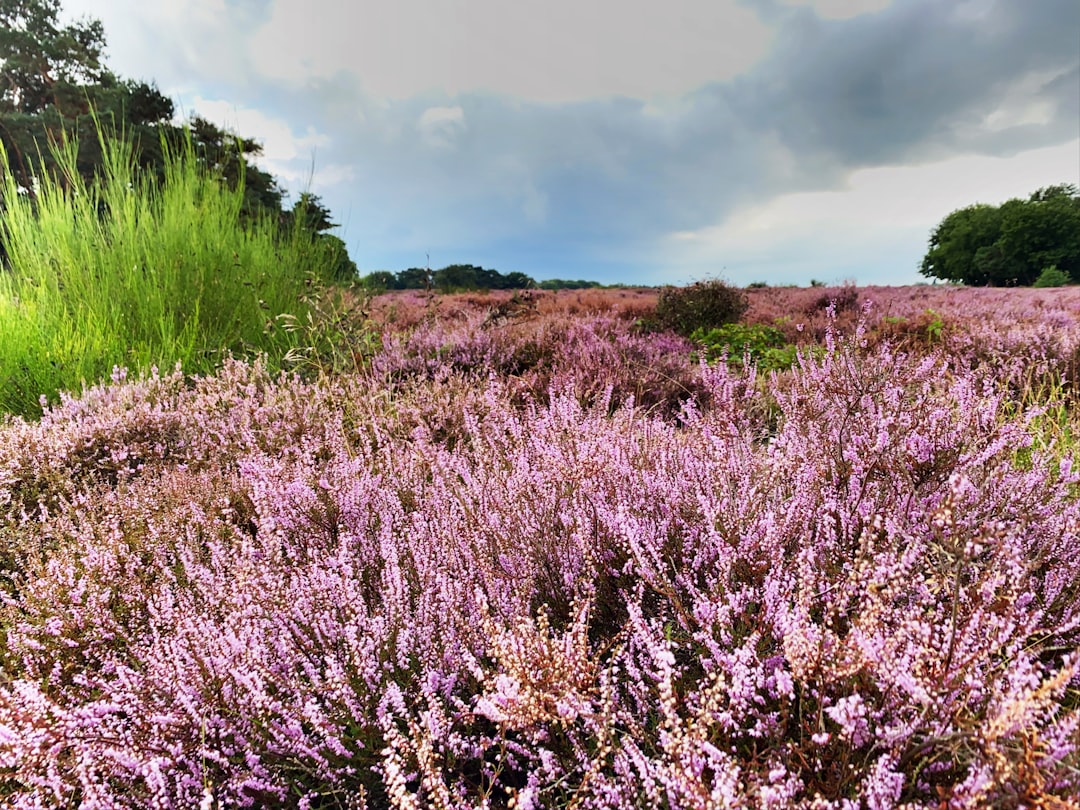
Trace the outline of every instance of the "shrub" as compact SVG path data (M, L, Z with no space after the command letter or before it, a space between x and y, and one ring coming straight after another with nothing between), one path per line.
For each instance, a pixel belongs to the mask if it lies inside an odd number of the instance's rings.
M797 360L797 347L787 341L783 332L778 328L761 324L729 324L709 330L696 330L690 338L703 346L703 355L707 361L714 362L725 356L730 363L739 365L749 361L762 371L778 370L791 367Z
M810 304L805 310L806 314L811 315L817 312L823 312L831 305L836 313L853 312L857 311L859 298L858 289L852 284L848 283L839 288L823 293Z
M696 329L709 329L738 321L748 309L749 302L745 292L720 280L715 279L695 283L685 287L667 286L659 292L655 315L658 325L689 337Z
M1048 288L1065 286L1071 282L1069 275L1065 272L1061 270L1054 264L1044 268L1032 285L1037 288Z

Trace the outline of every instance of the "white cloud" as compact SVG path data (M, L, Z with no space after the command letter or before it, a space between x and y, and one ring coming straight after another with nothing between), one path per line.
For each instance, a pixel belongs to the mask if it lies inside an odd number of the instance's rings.
M810 6L818 16L829 19L845 19L882 10L890 5L893 0L784 0L788 5L805 6Z
M1029 74L1010 84L1002 91L998 106L985 117L981 124L982 129L993 131L1001 131L1011 127L1029 124L1043 125L1051 123L1054 117L1055 105L1051 99L1039 97L1039 93L1046 84L1062 74L1058 71L1038 71Z
M246 44L253 63L264 76L295 82L346 72L356 77L367 94L378 97L404 98L423 93L489 91L540 101L566 101L612 95L643 97L679 95L710 81L724 80L744 70L765 53L772 35L751 10L731 0L670 0L664 4L648 0L406 0L379 3L372 0L277 0L267 21Z
M262 154L255 159L259 167L274 174L293 191L309 189L318 192L322 189L351 179L354 175L353 167L340 164L319 166L317 149L331 145L331 138L309 126L303 133L297 134L287 120L271 116L257 109L238 106L227 101L195 96L184 113L198 115L232 132L258 141L262 146Z
M1029 15L1024 0L666 0L231 0L61 0L71 15L90 14L105 22L109 66L125 77L156 79L164 93L266 145L261 164L293 189L332 187L326 202L360 233L372 257L393 248L503 251L491 261L507 267L523 256L564 269L590 267L597 256L647 282L668 271L689 275L748 266L756 277L790 274L830 279L856 271L911 280L930 228L952 209L983 199L993 202L1053 182L1080 179L1075 140L1040 169L1030 148L1076 136L1075 9L1067 0L1047 0L1047 14ZM1013 161L967 158L922 167L869 169L850 175L850 168L949 157L963 151L1018 155ZM848 176L848 189L774 196L778 189L821 190ZM826 24L782 10L809 6Z
M435 148L453 148L457 138L466 128L464 110L459 106L447 107L443 105L426 109L421 115L416 126L426 144Z
M202 81L218 77L242 83L251 75L245 50L241 44L244 34L255 23L251 8L224 0L110 0L63 0L64 17L91 17L99 19L104 23L107 45L106 56L109 67L124 77L157 81L168 94L195 92Z
M997 204L1014 197L1025 197L1037 188L1080 178L1080 140L1056 147L1028 151L1010 159L968 156L926 165L867 169L853 173L845 189L784 195L758 206L742 209L722 223L701 229L672 232L658 247L658 254L688 277L725 267L741 283L756 280L762 268L770 268L772 282L805 282L815 275L831 281L857 275L860 282L908 283L917 280L917 267L922 257L930 231L951 211L979 202Z
M255 138L263 145L263 157L269 161L291 161L299 156L309 158L314 148L330 144L330 138L309 126L304 134L296 135L288 121L268 115L260 110L239 106L225 100L207 99L195 95L191 111L219 125L248 137L257 132Z

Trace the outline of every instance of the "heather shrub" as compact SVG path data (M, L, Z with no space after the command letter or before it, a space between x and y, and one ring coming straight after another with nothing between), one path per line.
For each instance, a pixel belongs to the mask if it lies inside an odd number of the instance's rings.
M657 415L667 417L678 416L685 402L708 398L697 369L689 360L691 344L683 338L661 333L641 334L625 321L597 316L592 318L571 321L557 340L549 367L538 367L522 379L535 397L546 403L553 394L573 394L583 406L600 405L603 409L613 410L631 403Z
M836 313L857 312L859 307L859 296L858 289L852 284L845 284L844 286L830 290L816 296L805 310L805 314L811 315L817 312L822 312L831 307Z
M447 375L472 375L486 378L493 373L510 377L519 403L535 399L546 403L552 390L571 392L584 404L603 402L612 409L630 401L667 416L677 415L685 401L706 395L690 357L691 344L683 338L663 333L639 333L627 318L596 314L571 318L518 319L492 318L490 309L461 324L434 321L405 333L385 333L382 350L373 357L371 367L375 374L398 385L410 380L442 380Z
M382 338L382 349L372 358L372 370L381 377L398 380L412 377L435 378L449 371L485 374L489 371L499 371L514 363L515 346L505 331L487 328L487 314L480 313L458 322L433 319L407 331L386 331Z
M696 329L708 329L739 321L750 305L745 292L719 279L705 281L700 281L684 287L664 287L659 293L654 316L656 324L661 328L671 330L688 338Z
M354 403L363 401L355 388L363 378L353 378L352 386L323 379L319 385L302 382L296 375L275 377L260 358L250 364L228 359L215 375L191 379L178 367L164 376L156 372L131 380L123 369L115 369L110 383L89 388L79 399L62 393L59 404L46 408L40 420L6 418L0 438L0 518L11 521L42 517L83 494L102 486L117 486L145 476L179 467L200 471L258 451L288 456L301 451L305 442L324 436L351 415ZM377 398L368 397L369 406L378 406ZM334 417L327 420L327 409L333 407Z
M623 319L463 328L409 336L426 365L402 369L414 357L388 339L382 367L311 382L235 361L194 382L179 374L114 381L49 408L40 423L9 418L0 428L0 483L9 497L0 525L5 575L0 581L0 793L6 806L225 807L628 807L919 808L1000 806L1065 807L1078 792L1078 526L1077 480L1068 456L1031 443L1040 413L1014 409L999 366L945 354L938 346L907 354L891 344L829 333L821 354L803 352L790 372L763 379L750 367L689 366L686 340L637 334ZM693 372L699 393L678 401L678 420L640 402L629 369L672 355ZM521 397L530 375L497 373L487 362L511 362L520 338L556 347L542 392ZM20 480L54 493L43 510ZM435 354L460 338L468 354Z
M955 329L954 324L938 311L928 308L926 310L910 316L885 316L877 328L875 338L891 341L910 351L924 350L929 347L942 344Z

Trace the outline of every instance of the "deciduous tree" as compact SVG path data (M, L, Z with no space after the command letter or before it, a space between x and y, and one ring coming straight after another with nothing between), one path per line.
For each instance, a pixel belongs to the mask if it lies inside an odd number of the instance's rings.
M927 253L922 261L920 272L925 276L973 285L1006 286L1030 286L1045 268L1055 265L1075 282L1080 282L1080 194L1074 185L1062 184L1039 189L1026 199L1012 199L999 206L977 204L952 212L932 232Z

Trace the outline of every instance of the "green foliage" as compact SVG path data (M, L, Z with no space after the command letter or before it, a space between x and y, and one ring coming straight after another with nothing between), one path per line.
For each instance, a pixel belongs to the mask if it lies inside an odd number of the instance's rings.
M334 225L317 197L305 193L291 211L283 208L284 192L271 174L250 163L263 150L256 140L240 137L196 116L184 126L173 124L174 104L151 83L121 80L104 66L105 37L101 21L89 19L63 25L59 24L60 0L0 0L0 144L9 154L8 168L19 187L32 194L36 177L62 175L50 144L78 144L73 161L63 169L76 173L87 185L106 168L97 132L100 121L129 137L134 163L164 180L166 152L182 150L190 143L197 158L231 189L243 189L242 214L247 221L266 216L279 217L284 228L291 229L299 208L305 209L304 221L320 248L336 256L333 277L352 281L357 273L341 242L321 233Z
M338 237L323 232L337 226L332 220L330 210L323 205L319 196L304 191L290 210L281 215L281 223L286 230L297 229L308 235L316 250L324 252L326 259L321 263L327 268L325 280L337 283L349 283L357 281L358 268L349 256L344 241Z
M81 147L76 165L80 175L88 181L103 163L93 132L95 116L104 118L133 135L140 164L160 163L159 136L151 127L170 122L174 112L173 103L146 82L122 81L103 66L104 32L99 20L82 20L63 27L58 23L59 0L0 0L0 142L12 158L10 166L22 188L31 189L35 174L56 172L48 144L75 132Z
M664 286L659 293L655 316L659 326L687 336L700 329L709 329L738 321L748 309L749 302L745 292L718 279L693 283L685 287Z
M0 233L8 251L6 267L0 274L0 410L27 415L39 414L41 394L54 401L59 390L75 391L108 375L115 364L144 371L154 364L165 369L180 361L189 374L209 373L225 355L267 352L272 368L300 349L299 333L283 328L288 317L305 322L312 297L327 274L327 253L300 225L284 231L275 217L242 218L244 187L228 188L198 159L192 139L176 152L165 146L164 180L136 168L132 141L102 135L99 144L104 161L99 182L87 184L75 170L79 147L74 142L54 147L51 157L62 173L42 176L36 196L21 192L7 154L0 151L0 190L5 208Z
M469 290L486 290L529 289L535 287L535 281L524 273L514 272L505 275L494 269L489 269L469 264L452 264L432 273L432 280L435 287L442 292Z
M435 289L441 292L480 290L515 290L536 288L536 282L526 274L519 272L504 274L498 271L469 264L454 264L435 271L424 268L411 268L395 273L387 271L377 271L360 278L360 285L369 290Z
M797 360L798 350L794 344L788 343L782 331L775 327L762 324L744 324L732 323L716 328L695 330L689 338L702 346L702 354L708 362L715 362L726 357L729 363L737 365L749 362L762 371L782 370L792 367Z
M431 270L427 268L421 268L413 267L400 271L395 274L395 283L393 289L431 289L433 281L432 280L433 274Z
M539 283L539 288L545 290L556 291L561 289L572 290L601 288L605 285L595 281L581 280L549 279Z
M395 289L396 279L395 274L390 271L375 271L360 278L359 283L362 288L372 293L378 293L390 290Z
M1074 185L1057 185L1035 191L1027 200L1012 199L999 206L975 205L952 212L932 232L927 253L922 262L920 272L925 276L973 285L1010 286L1030 286L1038 279L1042 270L1054 265L1073 281L1080 281L1080 195Z
M920 271L924 276L972 284L989 284L985 255L981 264L977 263L977 254L980 248L987 248L995 243L1001 233L1001 218L999 208L990 205L978 204L951 213L939 224L930 237L930 248L923 260Z
M330 281L339 282L355 282L358 277L358 267L349 255L344 241L338 237L330 234L316 234L314 239L328 255L327 263Z
M299 201L290 212L283 209L284 192L277 184L273 176L252 164L251 160L262 154L262 146L255 140L241 137L198 117L193 117L185 127L178 127L166 122L159 123L156 127L174 149L187 140L193 142L198 159L217 174L230 188L243 190L242 215L246 218L255 218L265 215L280 217L286 226L290 226L299 209L307 209L317 212L325 211L316 197L302 193ZM321 221L317 213L313 217L303 218L303 222L313 226ZM152 157L146 164L154 168L161 164Z
M487 272L483 268L466 264L454 264L433 272L433 282L439 291L446 292L458 290L475 290L481 288L486 280Z
M102 24L96 20L82 20L60 28L58 21L60 0L0 0L0 112L38 113L50 105L61 106L61 97L69 94L71 89L79 83L98 83L109 75L101 62L105 43Z
M1072 281L1069 276L1055 265L1050 265L1042 270L1032 286L1038 288L1048 288L1066 286Z
M927 341L932 344L940 342L944 336L945 328L943 319L940 313L931 308L927 308L924 313L926 320L924 327Z

